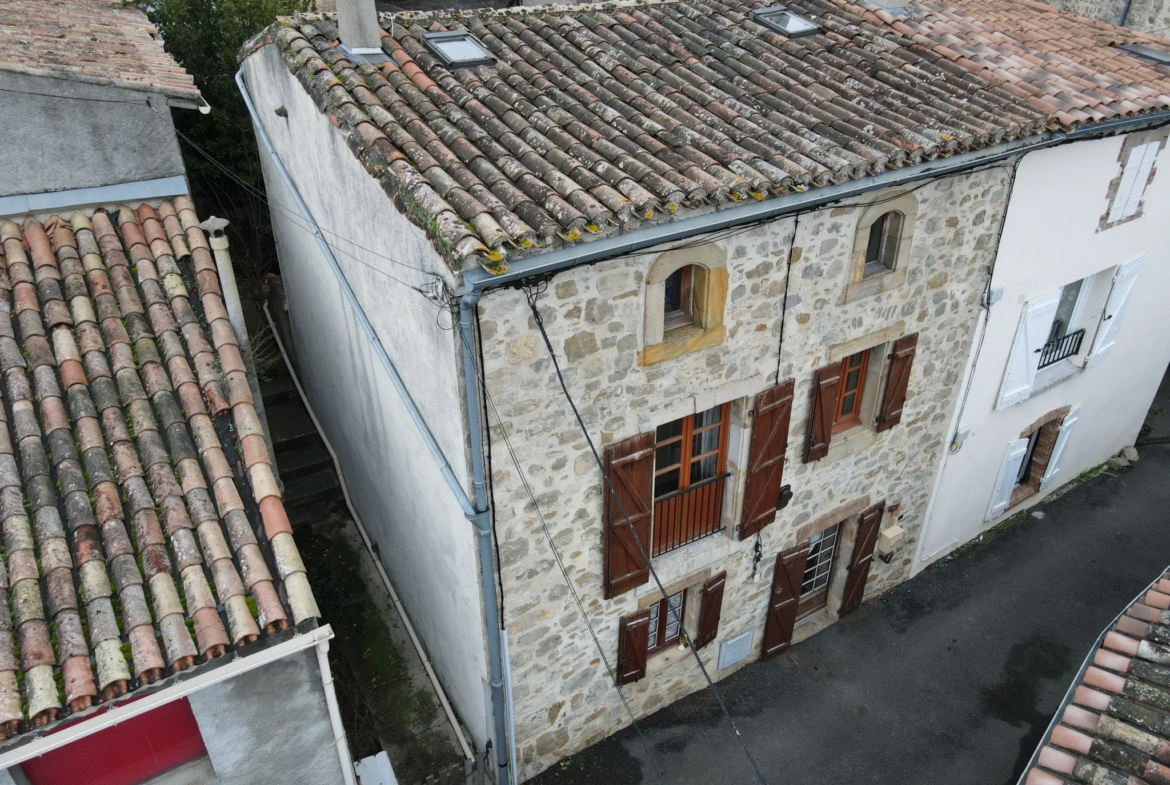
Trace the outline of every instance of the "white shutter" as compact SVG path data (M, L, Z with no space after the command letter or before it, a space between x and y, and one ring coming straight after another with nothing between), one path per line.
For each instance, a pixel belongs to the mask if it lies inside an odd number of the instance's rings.
M1072 408L1070 412L1064 419L1061 425L1045 472L1042 478L1040 490L1045 491L1053 485L1054 480L1058 474L1062 456L1073 427L1076 423L1078 418L1079 406Z
M1029 397L1039 362L1039 354L1048 339L1059 302L1061 293L1059 289L1026 302L1009 358L996 408L1002 410Z
M1112 203L1107 221L1111 223L1133 215L1136 211L1143 195L1146 182L1158 152L1159 142L1152 142L1132 148L1123 169L1121 181Z
M1016 479L1028 449L1029 439L1024 439L1009 442L990 504L988 510L986 520L990 521L1000 516L1008 507L1012 493L1016 485Z
M1120 265L1113 279L1113 284L1095 339L1092 353L1089 358L1088 366L1094 365L1112 349L1116 341L1122 318L1144 260L1144 253L1129 262Z

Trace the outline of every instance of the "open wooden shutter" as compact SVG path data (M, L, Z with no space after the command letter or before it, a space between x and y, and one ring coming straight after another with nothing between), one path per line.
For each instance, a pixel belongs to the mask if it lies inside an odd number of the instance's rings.
M1027 451L1029 439L1025 438L1009 442L993 494L986 517L987 522L993 520L1003 513L1009 506L1011 496L1016 484L1016 480Z
M647 608L621 619L619 627L619 644L616 680L619 685L633 682L645 677L648 651L651 610Z
M604 519L605 599L611 599L649 581L649 567L642 550L650 548L654 462L654 432L648 432L619 443L607 446L605 450L605 468L613 487L612 493L607 485L603 487L605 500Z
M717 637L727 573L724 571L705 582L701 590L701 602L698 629L692 645L696 650L702 648L712 642Z
M1041 353L1051 331L1062 290L1058 289L1026 302L1024 307L1006 367L996 408L1002 410L1030 397Z
M1075 406L1063 420L1061 424L1044 474L1042 478L1040 489L1043 493L1056 484L1064 451L1074 426L1078 420L1079 406Z
M901 338L894 342L890 366L881 407L876 424L876 431L883 431L899 423L901 418L908 387L908 382L916 349L919 334L915 333Z
M743 511L739 535L740 541L755 534L774 520L783 479L783 474L795 380L789 379L758 394L755 405Z
M1103 317L1097 331L1092 352L1088 361L1089 366L1095 365L1102 358L1109 353L1115 344L1123 315L1136 283L1136 279L1141 269L1144 258L1144 254L1118 267L1113 279L1113 284L1106 305Z
M814 372L813 387L813 397L807 434L803 462L808 463L824 457L828 452L841 377L842 364L839 360Z
M861 513L856 539L844 589L842 603L838 613L839 618L844 616L856 609L862 601L879 534L880 525L884 512L885 502L883 501Z
M810 546L806 543L794 549L778 554L773 579L761 653L761 659L767 659L785 650L790 647L799 603L801 585Z

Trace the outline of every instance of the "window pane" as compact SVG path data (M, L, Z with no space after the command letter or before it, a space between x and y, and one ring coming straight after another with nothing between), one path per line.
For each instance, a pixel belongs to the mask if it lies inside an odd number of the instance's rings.
M719 447L720 441L721 428L717 426L697 434L692 437L692 456L698 456L707 453L716 451Z
M683 431L683 425L684 421L680 419L657 427L657 434L656 441L662 442L681 435Z
M1076 304L1083 284L1083 280L1068 285L1063 288L1048 341L1058 340L1071 331L1071 321L1073 317Z
M656 498L660 497L678 490L679 486L679 478L680 474L679 469L674 469L659 475L655 479L655 483L654 494Z
M884 237L886 224L889 214L887 213L876 220L871 226L867 246L865 261L866 265L876 262L880 262L882 243Z
M854 368L848 372L845 381L845 388L846 392L851 392L856 390L859 382L860 368Z
M718 463L718 455L712 455L696 461L692 461L690 473L690 482L692 485L703 480L715 477L717 473Z
M847 394L843 397L841 406L839 412L839 417L847 417L853 415L855 411L856 395L855 391Z
M884 267L891 269L895 268L899 241L902 229L903 217L900 212L889 212L887 216L886 224L880 261Z
M708 425L712 425L721 421L723 409L723 405L720 405L694 415L694 428L697 429Z
M490 55L472 41L461 39L451 40L435 42L436 46L452 61L475 60Z
M661 446L656 449L655 462L655 468L659 471L668 467L678 464L681 459L681 454L683 443L681 440Z

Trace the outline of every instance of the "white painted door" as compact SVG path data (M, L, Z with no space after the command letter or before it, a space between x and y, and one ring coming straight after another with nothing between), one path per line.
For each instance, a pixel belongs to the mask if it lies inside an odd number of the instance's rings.
M1106 304L1105 310L1095 338L1093 350L1089 358L1089 366L1094 365L1111 351L1116 341L1122 319L1144 260L1144 253L1129 262L1120 265L1114 276L1112 288Z
M1072 430L1078 419L1079 405L1072 408L1070 412L1064 419L1060 427L1045 473L1042 478L1040 489L1042 493L1065 479L1057 479L1064 450Z
M1010 442L1007 447L1001 469L988 510L986 520L990 521L1000 516L1008 507L1012 493L1016 485L1016 480L1028 449L1029 439L1026 438Z
M1040 357L1040 352L1048 339L1062 291L1058 289L1028 301L1025 305L1009 357L996 408L1001 410L1028 398L1031 392Z

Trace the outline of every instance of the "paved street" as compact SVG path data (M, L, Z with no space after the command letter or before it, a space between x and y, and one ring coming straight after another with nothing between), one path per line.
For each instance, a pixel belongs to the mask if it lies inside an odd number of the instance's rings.
M827 665L829 673L816 680L788 657L749 666L719 685L770 785L826 785L830 783L881 783L885 785L1007 785L1015 783L1084 657L1104 626L1170 562L1170 443L1143 447L1139 463L1121 471L1111 469L1045 506L1043 519L1032 519L903 585L793 650L810 650ZM642 723L668 784L753 783L751 772L709 692L701 692L659 712ZM627 730L534 779L540 785L655 783L634 730ZM1165 382L1158 404L1169 409ZM1167 427L1158 421L1155 434Z

